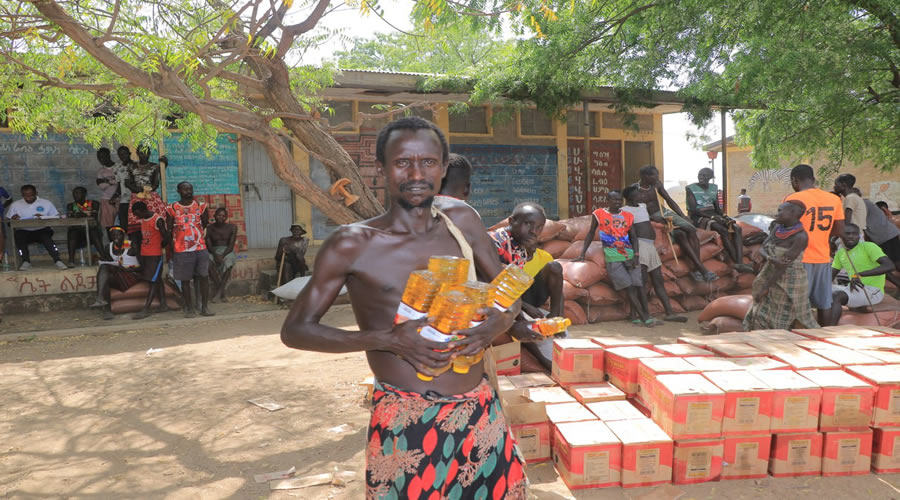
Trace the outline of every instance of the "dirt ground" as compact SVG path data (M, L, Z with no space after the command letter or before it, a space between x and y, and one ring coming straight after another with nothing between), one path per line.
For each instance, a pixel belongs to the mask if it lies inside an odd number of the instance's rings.
M27 336L19 340L2 340L22 318L4 317L0 342L0 498L288 499L363 498L363 453L368 412L359 382L369 373L362 353L334 355L294 351L282 346L278 334L286 312L271 309L235 318L159 323L131 323L120 332L64 337ZM900 475L747 480L656 488L581 490L573 497L586 499L763 498L900 498ZM339 469L357 471L357 479L345 487L322 486L270 492L268 485L255 483L252 475L292 468L299 477ZM686 324L644 330L621 322L575 328L576 335L644 335L656 341L672 341L683 332L696 332L696 320ZM535 498L556 499L573 498L549 464L529 466L528 473ZM349 306L334 306L323 321L347 329L356 328ZM273 412L248 404L247 400L267 395L287 408ZM336 432L328 430L347 424Z

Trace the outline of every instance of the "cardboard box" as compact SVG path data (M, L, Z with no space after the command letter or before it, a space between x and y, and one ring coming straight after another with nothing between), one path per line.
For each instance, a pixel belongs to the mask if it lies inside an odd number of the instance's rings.
M515 341L500 345L491 347L496 365L496 371L497 375L517 375L521 373L521 343Z
M620 440L622 445L621 483L623 488L658 485L671 482L674 446L673 440L666 435L655 423L648 419L642 419L611 421L606 424Z
M725 437L741 435L760 434L768 434L770 430L770 420L773 392L769 386L749 372L743 371L732 371L730 372L705 372L704 376L725 392L725 400L722 424L722 433Z
M606 425L599 421L560 423L556 429L554 439L554 462L561 478L570 490L592 488L612 487L620 485L622 444Z
M721 436L725 397L724 392L702 376L695 374L674 374L658 376L652 405L653 411L653 420L671 437L676 440L713 438Z
M647 417L629 401L607 401L603 402L591 403L587 405L587 409L591 411L596 417L605 422L612 421L634 419L642 419Z
M783 329L774 329L770 330L756 330L751 333L775 341L797 341L807 339L803 336Z
M900 349L900 337L889 336L891 337L841 337L824 339L829 343L854 350L886 350L895 351Z
M798 373L822 387L822 398L819 425L819 430L824 432L845 431L860 431L868 429L872 416L872 410L875 388L862 380L846 372L838 370L805 370Z
M730 361L738 367L744 370L754 372L758 371L781 370L792 370L790 366L785 363L766 357L748 357L744 358L731 358Z
M873 410L873 416L871 424L874 427L900 427L900 365L879 365L875 366L847 366L845 370L876 387L876 391Z
M518 391L518 388L511 382L507 376L497 376L497 390L501 397L505 393Z
M721 357L692 357L694 356L682 358L702 372L707 371L732 371L743 370L730 359Z
M877 473L896 473L900 472L900 428L875 428L873 434L872 465L872 470Z
M546 406L546 412L551 424L551 447L555 438L555 430L557 425L561 423L584 421L598 420L596 416L580 403L571 403L551 404Z
M589 410L579 403L567 403L547 405L546 410L547 415L551 423L555 425L562 423L583 421L598 420L596 416Z
M724 449L724 441L720 438L715 439L681 440L676 440L674 444L673 465L673 474L672 483L677 484L692 484L719 480L722 472L722 465Z
M771 371L755 372L756 377L768 385L773 389L770 425L770 432L779 433L816 432L818 428L822 391L820 386L794 371Z
M614 347L616 348L606 348L605 369L609 382L624 392L627 397L635 397L638 390L638 366L640 358L647 358L664 357L662 354L643 347Z
M715 356L712 352L697 346L687 343L678 343L674 344L651 345L650 348L667 356L683 357L684 356Z
M652 345L652 342L640 337L626 337L628 336L620 337L603 336L599 337L592 337L591 340L595 343L605 348L620 347L641 346L648 347Z
M625 400L626 398L625 393L616 387L606 382L605 383L578 385L572 385L568 387L570 394L580 403L585 404L604 401Z
M588 339L555 339L553 345L552 376L559 384L594 383L604 382L604 349Z
M646 406L651 407L651 403L655 389L655 385L656 377L663 374L694 373L696 374L700 373L698 369L683 359L671 357L658 357L656 358L644 358L639 361L637 378L638 380L638 387L636 398L645 404Z
M545 374L540 372L529 373L518 375L513 375L505 377L517 388L539 387L546 386L546 387L555 386L556 384L550 377Z
M527 463L536 463L546 461L551 458L551 450L550 441L551 425L547 415L545 403L533 401L523 394L509 394L501 400L505 415L520 452Z
M824 340L830 338L842 337L842 333L827 330L819 328L821 329L794 329L793 332L801 335L807 338L817 340Z
M826 432L824 439L823 462L823 476L838 476L861 475L870 474L873 434L871 428L864 431L842 432Z
M776 352L771 352L768 354L775 359L784 362L790 366L795 370L806 370L810 369L825 370L830 369L837 370L841 369L839 365L804 349L792 345L789 349L783 349Z
M900 336L900 329L893 328L885 326L868 326L867 328L873 331L879 332L887 335L896 336Z
M845 336L868 337L879 337L884 335L884 334L871 328L866 326L848 325L839 325L835 326L831 326L823 327L823 329L828 331L837 332Z
M835 363L841 366L856 365L883 365L884 363L880 360L853 350L836 346L828 346L830 347L812 349L809 351L815 354Z
M710 346L711 351L720 356L730 358L736 358L760 356L764 356L766 353L748 344L742 343L737 343L733 344L715 344Z
M756 340L755 336L742 332L730 332L716 335L696 336L683 336L677 338L677 342L691 344L706 349L715 344L736 343L741 343L748 342L752 340Z
M538 402L543 402L549 405L564 403L573 403L577 401L561 387L556 386L554 387L531 387L524 389L526 396L533 401Z
M823 434L819 432L810 432L806 433L773 434L771 458L769 464L769 473L774 477L809 476L819 476L822 471Z
M877 350L862 350L857 352L880 360L886 364L900 364L900 353L895 352L891 351Z
M744 479L763 478L768 475L769 456L772 438L771 434L740 436L724 437L723 462L721 478L725 480L730 479Z
M826 348L834 345L818 340L813 340L805 340L795 341L792 343L804 349L812 351L812 350Z

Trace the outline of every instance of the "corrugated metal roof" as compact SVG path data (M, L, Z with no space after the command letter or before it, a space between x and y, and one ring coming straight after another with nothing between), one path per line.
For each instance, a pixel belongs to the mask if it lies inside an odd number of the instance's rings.
M384 74L393 75L418 76L424 76L428 77L433 76L443 76L439 74L429 73L406 72L398 71L383 70L361 69L344 69L342 68L338 70L343 73L357 72L360 73Z

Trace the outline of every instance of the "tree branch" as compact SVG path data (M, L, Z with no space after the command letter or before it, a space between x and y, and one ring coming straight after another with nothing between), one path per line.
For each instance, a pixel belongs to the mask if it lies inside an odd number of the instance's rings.
M109 40L113 33L113 31L119 16L121 0L115 0L113 11L111 15L111 19L103 36L97 39L97 43L104 43Z
M296 37L313 29L324 14L330 3L330 0L319 0L311 14L302 22L292 25L284 27L281 39L277 47L276 53L276 57L283 58L286 53L291 47Z

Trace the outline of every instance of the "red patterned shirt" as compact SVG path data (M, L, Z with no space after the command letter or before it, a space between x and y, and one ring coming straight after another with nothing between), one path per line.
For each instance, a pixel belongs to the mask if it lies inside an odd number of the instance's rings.
M200 251L207 249L204 237L204 229L202 225L202 215L207 211L207 204L194 200L191 205L185 206L178 202L174 202L167 207L167 213L174 218L174 244L176 253Z

